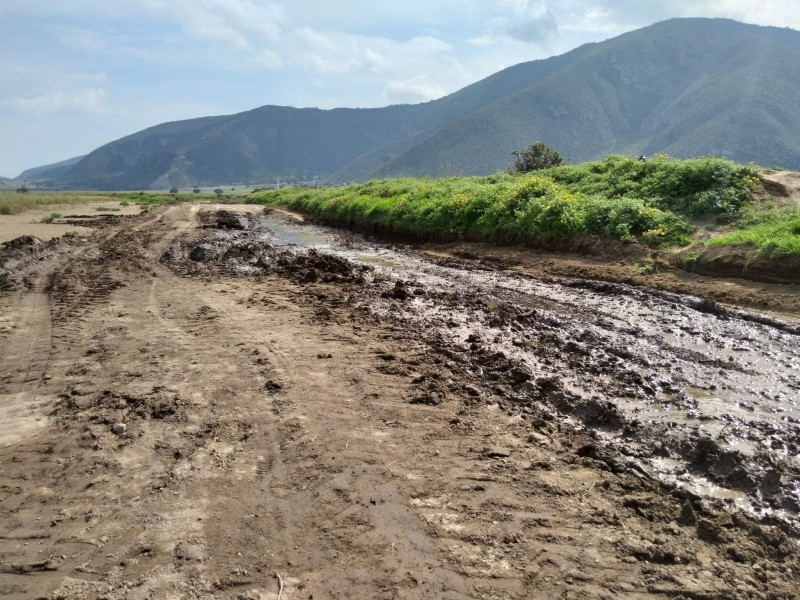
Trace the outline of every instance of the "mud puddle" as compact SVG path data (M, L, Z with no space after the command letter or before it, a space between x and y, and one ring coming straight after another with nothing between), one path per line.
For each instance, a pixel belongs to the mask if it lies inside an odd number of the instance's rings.
M314 249L320 252L331 253L356 262L393 271L405 271L410 270L410 266L396 254L393 250L367 243L357 236L343 236L342 232L307 224L299 224L277 214L270 214L261 218L261 223L275 235L270 241L275 245L281 247L294 246L307 249Z
M696 298L586 280L530 276L451 259L434 260L409 249L383 244L329 228L295 222L273 213L244 226L230 238L201 243L223 247L215 256L236 264L239 274L255 274L290 262L303 256L303 277L312 282L328 269L321 257L334 256L361 268L354 277L365 284L348 300L353 307L413 328L432 346L440 349L463 374L471 396L531 420L533 433L550 434L554 420L564 419L597 435L597 445L578 451L593 459L607 462L612 470L631 468L707 499L745 508L766 518L779 517L795 529L800 505L798 487L800 439L800 339L796 326L752 313L732 311ZM446 391L421 392L420 402L434 405L446 399ZM240 247L235 253L226 248L232 240ZM340 278L348 268L337 264Z

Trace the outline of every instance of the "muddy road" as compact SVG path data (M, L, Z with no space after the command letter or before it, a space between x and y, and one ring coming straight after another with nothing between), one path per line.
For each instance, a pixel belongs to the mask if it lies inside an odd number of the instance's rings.
M800 443L800 328L793 323L687 296L581 279L552 277L381 244L250 207L176 205L145 215L106 220L90 238L73 235L49 241L21 239L0 249L0 592L8 598L239 598L243 599L348 598L795 598L800 596L798 450Z

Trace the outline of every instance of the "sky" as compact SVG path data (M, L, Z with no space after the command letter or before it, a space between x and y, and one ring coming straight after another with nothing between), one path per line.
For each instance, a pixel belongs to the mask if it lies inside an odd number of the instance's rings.
M230 114L270 104L304 107L371 107L428 101L453 92L513 64L561 54L584 43L599 41L673 17L724 17L751 23L800 29L800 12L792 0L344 0L0 0L0 175L13 178L23 170L84 154L107 142L163 122L210 115Z

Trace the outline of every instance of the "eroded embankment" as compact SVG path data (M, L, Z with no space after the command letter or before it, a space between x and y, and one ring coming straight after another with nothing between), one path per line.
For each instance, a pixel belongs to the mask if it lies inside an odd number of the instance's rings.
M605 463L610 470L632 470L685 490L690 495L740 506L768 520L778 519L795 531L800 503L798 479L800 364L799 327L766 316L728 309L696 298L593 281L532 277L451 259L429 261L411 251L377 245L319 229L298 227L275 215L261 221L253 215L221 213L207 217L233 230L190 241L175 242L161 259L179 272L199 274L217 271L246 275L276 272L305 282L346 280L361 283L347 303L414 330L459 370L465 391L477 401L492 402L530 421L539 434L552 435L564 415L594 434L596 441L580 450L581 455ZM448 395L440 381L421 381L417 402L436 405Z

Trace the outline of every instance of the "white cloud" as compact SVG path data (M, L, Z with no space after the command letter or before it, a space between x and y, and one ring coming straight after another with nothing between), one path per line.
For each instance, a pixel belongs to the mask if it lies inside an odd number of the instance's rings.
M419 76L412 79L401 81L394 81L389 83L384 89L383 96L386 104L416 103L430 100L441 97L446 94L448 90L444 88L438 83L431 81L427 76Z
M419 36L404 42L399 42L385 38L364 36L334 32L321 32L303 27L296 35L288 36L285 41L290 51L296 50L298 64L323 75L348 75L362 79L374 79L378 81L397 78L405 79L418 74L420 70L443 67L450 68L454 66L453 47L445 42L432 36ZM457 71L464 71L459 65L455 65Z
M800 14L796 0L711 0L708 4L708 10L718 16L726 16L734 19L756 24L782 26L800 29Z
M102 88L89 88L80 90L66 91L55 91L34 97L17 99L14 103L20 111L28 113L84 112L95 113L108 111L104 103L106 96L106 90Z
M275 52L268 49L265 49L258 53L255 59L256 66L268 69L275 69L284 67L286 63L282 57Z
M55 28L56 34L65 45L80 50L90 52L104 52L108 51L108 39L104 36L95 31L70 27Z
M549 40L558 35L558 28L554 14L550 10L545 10L540 14L532 15L528 15L526 19L519 23L510 25L505 31L510 37L524 42L533 43L539 43Z
M187 33L198 38L229 45L240 50L249 48L265 40L274 41L280 36L286 17L285 11L279 4L258 2L251 0L143 0L146 7L155 12L178 23Z

